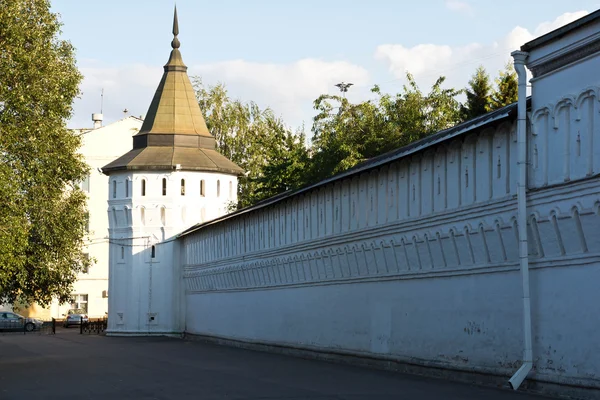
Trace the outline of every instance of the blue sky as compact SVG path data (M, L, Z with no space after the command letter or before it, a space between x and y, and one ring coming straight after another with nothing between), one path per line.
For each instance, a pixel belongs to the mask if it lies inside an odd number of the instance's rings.
M600 0L562 1L546 0L490 1L430 0L414 1L372 0L368 1L312 0L295 1L271 0L178 0L177 5L179 15L181 50L191 76L200 75L207 84L225 83L232 97L256 101L263 106L269 106L291 126L298 126L304 121L309 130L312 116L312 101L322 93L336 93L334 84L341 81L354 82L348 96L353 102L371 98L369 88L378 83L384 91L395 92L401 90L406 70L411 71L424 91L440 75L447 76L447 86L464 87L475 68L482 63L493 76L510 58L509 54L523 43L599 8ZM100 93L103 87L105 124L122 118L124 107L135 115L145 115L170 50L173 2L161 0L108 0L98 1L52 0L52 10L61 14L63 24L63 37L71 41L77 49L78 64L85 77L81 87L83 96L75 102L75 114L69 125L73 127L91 126L90 114L100 109Z

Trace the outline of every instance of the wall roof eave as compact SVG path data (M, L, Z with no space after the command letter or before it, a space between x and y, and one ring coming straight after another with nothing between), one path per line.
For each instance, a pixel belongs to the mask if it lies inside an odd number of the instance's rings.
M345 179L402 159L406 157L457 137L465 135L510 118L516 118L517 106L516 102L509 105L439 132L400 148L368 160L352 168L321 181L303 188L282 193L262 201L256 204L212 220L192 226L176 236L179 238L188 235L206 227L267 207L296 196L316 189L331 183ZM527 103L529 108L531 98L527 98Z

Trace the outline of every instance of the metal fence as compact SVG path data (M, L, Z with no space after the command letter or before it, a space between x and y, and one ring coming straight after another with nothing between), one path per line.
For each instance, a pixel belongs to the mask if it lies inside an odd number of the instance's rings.
M0 323L0 335L14 334L29 335L41 335L45 334L48 335L56 333L56 321L53 317L51 320L40 320L32 321L28 320L12 321L4 321Z
M107 327L107 318L103 318L99 319L92 320L92 319L85 321L82 319L80 323L80 334L102 334L106 331Z

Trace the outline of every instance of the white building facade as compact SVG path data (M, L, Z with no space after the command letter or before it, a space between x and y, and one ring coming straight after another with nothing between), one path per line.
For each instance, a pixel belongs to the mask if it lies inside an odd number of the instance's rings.
M88 234L86 240L87 245L84 251L95 262L88 270L80 273L73 287L73 301L69 303L59 304L58 300L54 300L47 308L34 304L19 312L28 316L48 319L53 318L62 319L69 309L75 308L84 310L90 318L99 318L106 317L108 306L109 264L108 219L106 208L108 177L100 171L101 167L114 160L130 149L130 141L132 136L138 132L142 125L142 120L132 115L102 127L102 114L92 114L93 128L75 130L82 138L82 145L79 151L90 168L89 176L80 184L81 189L87 194L88 224Z

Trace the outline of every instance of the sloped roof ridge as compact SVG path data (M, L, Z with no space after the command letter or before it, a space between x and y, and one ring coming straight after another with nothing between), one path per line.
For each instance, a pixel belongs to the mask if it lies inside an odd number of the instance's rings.
M341 180L401 159L405 157L455 137L460 136L515 115L517 110L517 101L499 109L456 125L426 137L410 144L365 161L352 168L308 186L298 189L281 193L250 206L210 221L195 225L181 232L178 237L184 236L204 227L253 211L272 205L291 197L307 192L336 181ZM530 96L527 100L528 108L530 103Z

